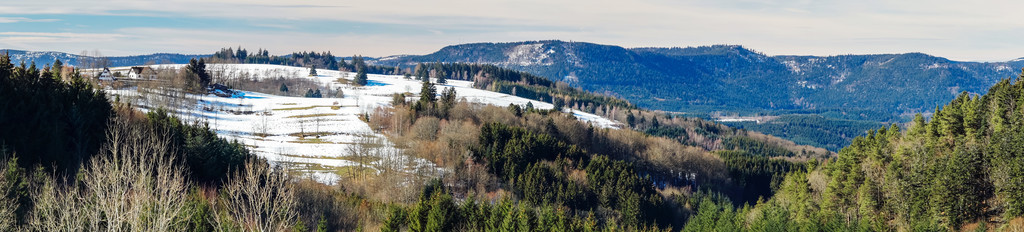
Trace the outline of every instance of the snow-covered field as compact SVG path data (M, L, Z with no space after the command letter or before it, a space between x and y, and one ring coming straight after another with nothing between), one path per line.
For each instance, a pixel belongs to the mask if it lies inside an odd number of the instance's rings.
M244 77L249 79L278 78L310 78L329 89L343 89L344 98L311 98L289 97L244 91L244 98L225 98L212 95L195 96L197 103L185 109L176 109L181 117L206 121L222 137L239 141L247 146L256 154L276 164L293 164L306 167L303 171L322 182L332 183L339 178L339 167L359 166L360 162L375 170L386 166L408 170L432 166L428 161L403 156L380 134L376 133L364 122L358 119L358 114L369 112L378 107L389 107L394 93L419 93L421 83L416 80L409 80L397 75L368 75L369 85L360 87L339 83L338 78L353 80L355 73L326 70L318 70L317 77L310 77L308 68L273 65L249 64L208 64L207 69L212 75L222 77ZM438 92L448 87L455 88L458 98L464 98L470 102L503 106L511 104L525 105L529 102L539 109L552 109L552 104L494 92L472 88L472 82L449 80L447 84L437 86ZM596 115L573 111L576 117L597 127L616 128L618 123ZM375 148L371 159L357 158L351 155L360 147L355 144L381 144ZM125 96L139 96L135 89L109 91L113 94ZM184 65L156 65L156 69L180 68ZM138 104L146 105L145 101Z

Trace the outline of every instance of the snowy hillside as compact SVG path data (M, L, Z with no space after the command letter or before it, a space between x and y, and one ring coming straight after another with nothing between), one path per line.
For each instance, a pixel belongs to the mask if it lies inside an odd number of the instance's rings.
M386 141L383 135L376 133L357 116L379 107L389 107L394 93L419 93L421 82L394 75L369 75L369 85L361 87L341 83L338 79L353 80L355 73L325 70L318 70L317 77L309 77L309 68L272 65L248 64L208 64L207 69L213 76L225 78L244 78L257 81L267 78L305 78L314 79L326 89L341 89L344 93L344 98L308 98L279 96L263 93L247 92L241 97L225 98L212 95L200 96L190 96L195 102L174 110L184 119L206 121L220 136L243 143L258 155L278 164L289 164L323 182L331 183L345 171L341 168L362 165L376 171L385 166L412 172L427 169L433 172L431 164L425 160L408 158ZM523 106L529 103L540 109L552 109L552 104L494 92L472 88L472 82L451 80L447 84L438 86L439 91L448 87L455 88L458 98L471 102L501 106L516 104ZM618 123L592 114L573 111L574 115L581 120L592 123L596 127L615 128ZM137 99L136 104L144 106L157 105L148 98L131 98L147 95L136 90L114 90L108 92L131 99ZM355 144L374 144L371 158L353 156L361 146ZM156 69L177 69L183 65L156 65Z

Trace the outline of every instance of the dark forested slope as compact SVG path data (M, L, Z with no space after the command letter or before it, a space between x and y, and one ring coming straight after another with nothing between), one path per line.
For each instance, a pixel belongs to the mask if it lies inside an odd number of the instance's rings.
M587 90L619 96L642 107L670 111L718 111L748 113L790 109L813 110L823 112L834 111L848 119L868 119L876 121L892 121L913 113L933 111L934 107L953 98L961 91L981 93L1001 79L1014 75L1024 64L1024 60L988 63L954 61L918 53L877 55L849 55L822 57L810 56L768 56L740 46L723 45L683 48L624 48L616 46L577 42L549 41L530 41L510 43L480 43L449 46L429 55L387 57L371 62L378 65L411 66L418 62L456 62L492 64L567 82Z
M974 95L963 92L948 104L940 108L932 119L927 121L919 114L907 130L895 126L885 127L853 140L852 145L840 151L837 158L827 160L823 165L809 165L808 169L791 172L774 197L752 208L734 209L729 206L715 206L713 199L701 205L699 212L686 228L706 228L728 224L741 228L757 229L762 225L770 225L779 230L860 230L933 231L972 228L1023 228L1020 218L1024 213L1024 141L1024 97L1024 81L1005 79L996 84L984 95Z

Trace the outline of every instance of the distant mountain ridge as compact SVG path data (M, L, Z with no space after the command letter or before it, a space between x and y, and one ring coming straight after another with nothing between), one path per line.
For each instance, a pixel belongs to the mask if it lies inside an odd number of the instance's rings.
M813 56L768 56L738 45L720 45L682 48L627 48L589 43L550 40L503 43L478 43L447 46L432 54L384 57L370 62L377 65L410 66L420 62L459 62L492 64L567 82L591 91L622 97L643 107L668 111L707 112L719 111L744 113L775 112L810 112L830 114L837 117L881 121L897 121L915 113L930 112L963 91L982 94L1001 79L1017 76L1024 65L1024 59L1001 62L961 62L919 53L867 55Z
M64 64L78 66L85 56L61 52L55 52L49 51L45 52L4 49L0 49L0 53L6 53L10 55L13 64L17 64L23 62L27 65L33 63L40 67L47 64L52 64L56 59L60 59ZM193 55L170 53L154 53L156 54L129 56L113 56L107 57L110 67L128 66L143 65L148 63L159 64L181 64L186 63L193 58L197 58L210 57L210 54L200 55Z

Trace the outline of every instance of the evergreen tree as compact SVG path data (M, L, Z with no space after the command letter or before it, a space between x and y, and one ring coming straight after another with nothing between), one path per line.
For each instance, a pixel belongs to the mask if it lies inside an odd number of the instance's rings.
M67 81L49 77L51 73L41 77L40 70L22 65L15 67L7 55L0 53L0 129L0 147L4 147L11 154L17 154L20 167L40 168L59 175L74 175L81 162L85 161L99 150L106 136L107 124L113 112L110 103L102 90L96 89L76 72L70 73Z
M368 78L365 70L359 69L361 70L358 70L357 74L354 79L354 83L359 86L366 86L364 85L368 84Z
M433 84L428 81L426 82L422 82L422 85L420 94L420 98L419 102L424 103L434 103L436 100L436 88Z
M401 226L406 223L406 216L403 210L398 207L393 206L389 208L389 213L382 226L381 227L381 231L386 232L397 232L401 231Z
M449 109L455 105L456 101L456 92L454 88L452 87L448 87L442 92L440 100L442 104L445 108Z
M210 85L211 81L212 81L210 76L206 69L206 65L203 58L198 59L192 58L186 68L192 75L193 77L198 79L193 80L199 89L202 89Z
M55 79L61 79L62 70L63 68L63 63L59 60L61 59L56 59L52 67L51 68L51 77Z
M442 66L441 66L439 62L437 66L436 64L435 73L435 74L437 81L438 84L446 84L447 82L447 73L444 71Z
M279 89L279 91L287 93L289 90L287 85L283 83L282 83Z
M431 207L427 215L427 223L424 231L435 231L439 232L446 231L452 231L454 228L454 221L456 218L456 208L450 194L447 194L441 191L436 191L431 200Z
M310 69L309 76L313 76L313 77L317 76L317 72L316 67L314 64Z

